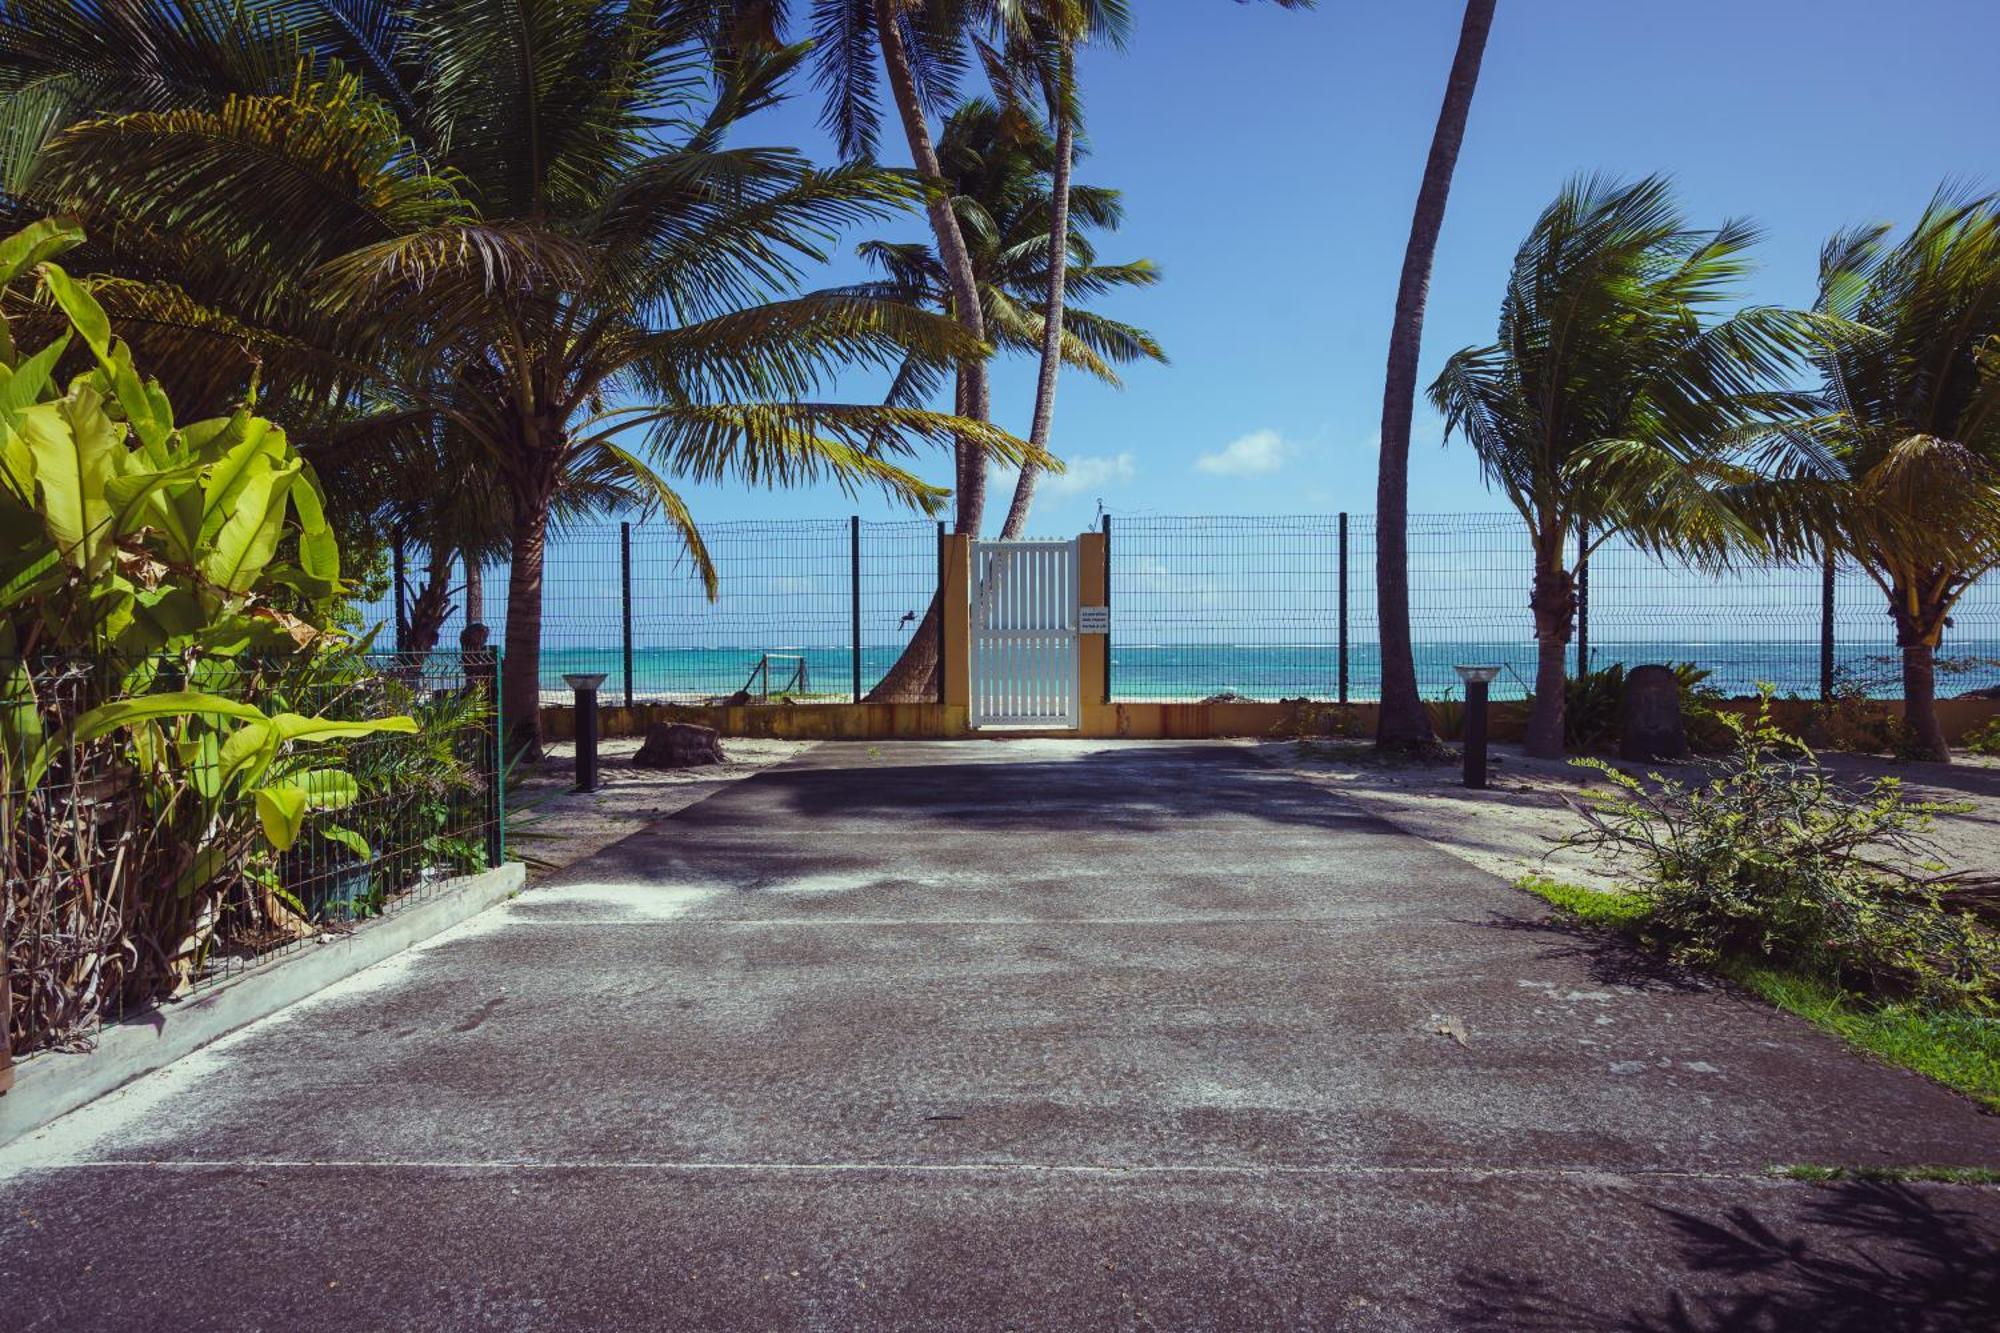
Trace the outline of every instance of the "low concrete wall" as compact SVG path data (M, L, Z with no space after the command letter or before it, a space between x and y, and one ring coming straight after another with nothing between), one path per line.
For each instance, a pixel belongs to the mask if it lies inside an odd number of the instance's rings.
M91 1052L42 1052L17 1064L14 1088L0 1098L0 1145L22 1136L144 1074L157 1070L240 1028L271 1015L348 976L396 954L510 897L525 883L525 866L514 863L452 882L441 896L374 919L347 933L274 958L242 974L152 1012L104 1028Z
M850 739L861 740L938 738L970 735L969 712L964 706L910 703L778 703L763 705L636 704L630 708L599 706L599 735L606 738L642 736L653 722L682 721L713 727L724 736L806 740ZM568 705L542 708L542 734L548 740L572 740L575 734L574 709Z
M685 721L713 727L726 736L812 740L996 738L1007 733L971 730L968 710L961 705L868 703L864 702L722 706L654 704L601 708L600 735L607 737L640 736L653 721ZM1132 702L1085 705L1080 731L1031 734L1144 739L1317 736L1373 736L1378 708L1373 702L1342 705L1305 701L1263 702L1230 701L1209 703ZM2000 699L1939 700L1939 715L1947 737L1953 743L2000 713ZM1512 701L1495 703L1490 730L1496 740L1519 740L1526 724L1526 704ZM574 738L574 711L566 705L543 709L543 734L552 741ZM1813 706L1809 701L1778 700L1775 705L1779 723L1795 731L1807 730ZM1900 717L1901 704L1885 701L1877 705L1885 716ZM1736 700L1727 705L1742 713L1755 707L1754 700Z

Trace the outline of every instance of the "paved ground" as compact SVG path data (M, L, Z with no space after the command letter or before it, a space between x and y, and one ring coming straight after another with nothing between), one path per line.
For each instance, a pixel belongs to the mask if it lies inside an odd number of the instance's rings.
M2000 1122L1915 1077L1869 1064L1754 1002L1682 985L1542 922L1536 902L1230 745L836 745L727 788L460 929L104 1101L0 1157L0 1326L19 1328L1317 1329L1990 1329L2000 1323L2000 1191L1954 1186L1816 1186L1768 1178L1773 1162L2000 1165Z

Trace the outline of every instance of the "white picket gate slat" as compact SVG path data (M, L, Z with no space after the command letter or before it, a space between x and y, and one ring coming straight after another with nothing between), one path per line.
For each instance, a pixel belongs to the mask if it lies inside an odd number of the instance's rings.
M976 541L972 543L971 638L972 724L976 727L1075 729L1080 725L1079 637L1077 628L1078 574L1076 543L1071 541Z

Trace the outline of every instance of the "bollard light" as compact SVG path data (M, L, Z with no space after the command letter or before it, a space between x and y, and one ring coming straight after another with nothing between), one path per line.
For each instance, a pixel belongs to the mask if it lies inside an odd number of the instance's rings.
M597 788L598 692L606 677L606 673L566 673L564 679L574 692L575 740L575 791L590 792Z
M1487 784L1487 726L1490 683L1499 675L1502 668L1497 666L1457 665L1455 669L1466 687L1463 784L1468 788L1483 789Z

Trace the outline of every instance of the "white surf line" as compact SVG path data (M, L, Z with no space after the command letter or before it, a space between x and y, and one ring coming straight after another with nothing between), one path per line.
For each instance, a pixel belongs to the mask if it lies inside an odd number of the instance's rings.
M1682 1180L1806 1184L1773 1173L1776 1168L1732 1169L1560 1166L1330 1164L1320 1165L1199 1165L1059 1163L1004 1163L726 1162L669 1160L567 1161L528 1158L481 1161L438 1159L224 1159L57 1161L24 1170L22 1174L61 1171L169 1172L174 1173L338 1170L349 1171L433 1171L466 1174L499 1174L523 1171L557 1173L653 1173L1020 1176L1134 1178L1394 1178L1398 1177L1602 1181Z

